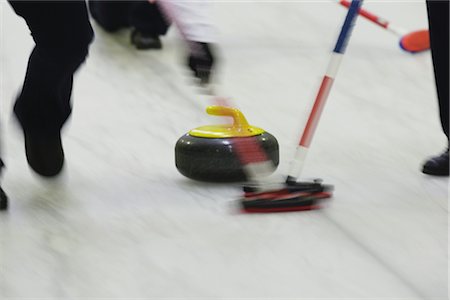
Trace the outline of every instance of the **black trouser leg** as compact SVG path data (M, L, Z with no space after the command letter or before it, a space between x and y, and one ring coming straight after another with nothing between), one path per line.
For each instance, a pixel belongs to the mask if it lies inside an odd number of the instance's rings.
M154 35L163 35L168 31L169 24L156 4L150 4L147 0L131 1L121 1L89 0L89 8L92 16L102 28L110 32L113 32L122 28L131 26L144 33Z
M139 1L130 1L132 4L130 9L129 20L130 25L137 29L137 30L146 34L149 34L157 36L166 34L170 25L170 24L156 4L152 4L145 0L141 0Z
M22 90L15 104L14 111L24 130L31 134L45 135L60 130L71 113L71 107L70 100L74 73L84 61L88 53L88 47L93 37L93 33L89 20L85 1L9 1L16 13L24 18L30 30L36 45L31 53Z
M431 50L436 86L439 103L440 117L443 130L448 139L449 136L449 0L427 0L427 8L429 25Z
M107 31L112 32L116 31L124 27L129 27L129 12L132 5L131 1L116 1L92 0L88 0L89 6L90 11L92 16L101 27Z

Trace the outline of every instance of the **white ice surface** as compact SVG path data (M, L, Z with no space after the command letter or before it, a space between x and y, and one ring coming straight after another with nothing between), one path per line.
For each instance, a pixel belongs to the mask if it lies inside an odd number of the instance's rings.
M201 299L447 299L448 209L448 179L427 177L419 172L424 159L445 149L445 138L439 124L430 53L412 55L399 50L397 37L362 19L357 24L306 161L303 178L320 178L335 185L334 199L324 210L283 214L245 215L237 213L233 202L241 193L236 185L205 184L188 180L178 173L174 164L174 146L177 139L191 128L220 121L203 113L210 100L198 94L185 77L183 44L173 29L163 41L164 51L139 52L130 45L128 30L110 36L95 26L96 36L88 60L76 77L73 116L65 131L64 140L67 162L64 174L55 183L39 179L27 168L22 138L11 116L13 99L20 87L33 43L23 20L15 16L8 4L0 0L1 36L0 86L3 153L7 167L2 183L11 198L10 210L0 215L0 299L38 298L53 299L97 298ZM277 137L281 148L281 164L275 175L282 176L286 172L345 14L345 9L330 1L248 2L222 2L215 3L215 18L221 33L221 52L220 79L224 93L230 96L251 123L263 127ZM411 31L427 27L425 1L372 1L365 4L366 8Z

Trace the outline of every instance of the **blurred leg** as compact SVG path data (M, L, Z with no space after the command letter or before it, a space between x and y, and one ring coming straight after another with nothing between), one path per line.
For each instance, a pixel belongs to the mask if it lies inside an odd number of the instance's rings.
M14 111L24 131L27 156L30 166L38 173L44 176L53 176L59 173L64 159L59 132L71 113L71 93L74 73L84 61L88 53L88 48L93 36L92 29L89 22L86 4L82 1L9 1L16 13L25 19L36 44L30 56L22 90L15 104Z
M427 6L430 34L431 51L433 63L437 93L439 102L440 116L442 127L448 139L449 136L449 0L435 0L433 1L427 0Z
M156 4L152 4L145 0L141 0L139 1L130 1L131 5L129 17L129 23L134 28L132 33L131 40L134 45L139 49L160 49L162 46L159 36L166 34L169 27L169 24Z
M427 7L430 36L430 41L435 81L439 105L440 119L443 130L448 140L449 136L449 0L427 0ZM449 176L449 148L440 155L430 159L423 165L423 173L431 175Z
M116 1L92 0L88 0L89 8L92 16L101 27L107 31L113 32L130 25L128 16L131 5L130 1Z
M131 26L142 32L159 36L160 35L165 35L167 32L170 24L165 18L162 12L161 12L156 4L152 4L145 0L139 1L131 1L132 5L130 10L129 21Z

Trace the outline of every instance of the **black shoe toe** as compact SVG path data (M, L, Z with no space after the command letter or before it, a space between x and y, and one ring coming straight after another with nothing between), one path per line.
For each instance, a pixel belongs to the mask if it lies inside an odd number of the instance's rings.
M430 158L423 166L422 172L428 175L441 176L449 176L449 153L448 148L445 152L438 156Z
M60 173L64 164L64 154L60 134L59 132L53 135L44 137L40 136L34 136L25 134L25 147L27 160L30 167L38 174L45 177L54 177Z
M8 199L6 194L0 186L0 210L6 210L8 207Z

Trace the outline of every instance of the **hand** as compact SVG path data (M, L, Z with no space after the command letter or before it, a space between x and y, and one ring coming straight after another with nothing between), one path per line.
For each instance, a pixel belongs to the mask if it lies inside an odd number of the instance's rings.
M194 74L195 77L199 79L201 84L208 84L211 76L212 71L215 61L214 53L212 44L200 42L190 42L190 54L188 58L188 65Z

